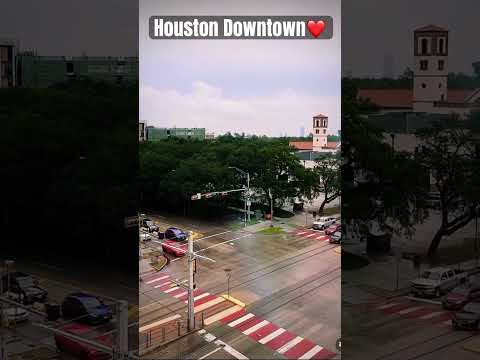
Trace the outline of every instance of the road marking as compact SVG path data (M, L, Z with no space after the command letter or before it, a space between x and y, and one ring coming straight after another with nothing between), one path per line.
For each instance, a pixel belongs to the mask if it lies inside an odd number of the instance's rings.
M286 331L285 329L281 328L278 329L267 336L259 340L259 341L261 344L265 344L270 341L274 339Z
M318 235L315 233L310 234L305 236L303 236L307 238L312 237Z
M420 309L424 307L420 306L413 306L415 307L408 308L404 310L398 312L398 314L402 314L401 315L410 313Z
M171 283L173 282L170 281L154 286L154 288L160 288L166 286L170 284L173 284Z
M446 313L443 311L436 311L438 312L433 312L429 314L423 316L418 319L424 320L429 319L430 319L441 314Z
M243 236L242 236L232 239L216 244L203 249L198 250L196 253L197 253L216 247L222 245L226 243L232 242L246 237L252 236L254 234L248 234Z
M429 303L437 305L441 305L442 304L441 301L432 300L421 298L416 297L412 296L404 296L404 298L418 302L422 302Z
M165 275L155 279L147 281L147 282L144 283L146 284L151 284L155 282L156 282L169 278L169 275Z
M317 345L308 351L304 354L299 357L299 360L307 360L311 359L314 355L323 350L323 347Z
M215 341L215 345L216 344L223 347L224 350L233 356L237 359L242 360L249 360L246 356L234 349L229 345L220 340Z
M211 294L207 292L206 292L202 294L195 297L194 296L194 301L198 300L207 296ZM188 299L187 301L184 302L187 303L188 303Z
M208 236L198 239L197 239L192 242L195 242L206 239L217 236L222 235L227 233L231 233L233 231L227 231L223 232L215 234Z
M170 317L165 318L150 324L143 326L139 328L139 332L143 332L162 324L164 324L177 319L181 317L181 315L179 314L177 314Z
M199 358L199 360L202 360L213 354L223 348L221 347L217 347L217 348L211 351L205 355Z
M302 231L304 232L300 232L296 234L297 236L302 235L308 232L309 231Z
M164 291L165 293L169 293L175 290L179 289L178 285L177 287L175 287L168 289Z
M173 296L176 298L179 298L189 293L187 292L189 291L186 291L181 293Z
M253 315L255 314L249 313L242 317L227 324L229 327L233 327L255 316Z
M389 308L400 304L401 303L392 303L388 304L377 307L377 309L381 310Z
M285 353L287 351L291 348L296 345L304 339L298 335L297 337L288 342L279 349L276 351L279 352L281 354Z
M241 306L235 305L212 316L205 319L204 322L205 325L209 325L226 317L240 310L241 310Z
M208 308L218 304L226 300L225 299L220 297L219 297L210 301L194 307L194 312L199 312L204 310Z
M270 323L268 322L270 321L264 320L259 323L243 331L244 334L247 335L248 335L265 326Z

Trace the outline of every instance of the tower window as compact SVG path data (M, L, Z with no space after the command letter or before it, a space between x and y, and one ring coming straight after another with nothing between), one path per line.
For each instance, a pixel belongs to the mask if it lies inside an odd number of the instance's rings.
M319 129L316 129L316 134L319 134L320 133Z
M424 83L421 84L422 88L426 88L426 84Z
M445 48L445 39L443 38L439 38L438 43L438 53L440 54L444 54L446 53Z
M444 70L444 60L439 60L438 63L438 70L440 71Z
M73 63L71 62L67 62L66 65L66 72L69 73L73 73L74 69L73 71Z
M427 54L428 52L428 39L424 38L421 41L421 54Z
M323 132L323 134L326 134L326 129L324 129Z
M316 127L317 127L321 126L319 124L319 120L316 120Z
M428 60L421 60L420 63L420 69L423 70L428 70Z
M441 101L444 101L444 94L442 94L441 97Z
M442 88L442 83L439 83L438 86L438 88Z

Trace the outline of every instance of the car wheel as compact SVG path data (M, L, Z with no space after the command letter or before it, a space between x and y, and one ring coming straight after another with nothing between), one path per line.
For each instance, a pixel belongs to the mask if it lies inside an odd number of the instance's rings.
M435 291L434 296L438 298L439 297L441 296L441 292L439 288L436 288Z

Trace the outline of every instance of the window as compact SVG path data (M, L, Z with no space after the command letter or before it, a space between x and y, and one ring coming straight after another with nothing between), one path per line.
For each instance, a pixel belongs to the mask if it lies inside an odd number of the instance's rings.
M66 72L68 73L72 73L74 72L73 63L71 62L67 62L66 65Z
M440 71L444 70L444 60L439 60L438 63L438 70Z
M438 43L438 53L440 54L444 54L446 53L445 48L445 39L443 38L439 38Z
M424 38L422 39L421 40L421 54L427 54L428 52L428 39Z
M428 60L421 60L420 63L420 69L423 70L428 70Z
M319 124L319 120L316 120L316 127L317 127L321 126Z
M319 134L320 133L319 129L316 129L316 134Z
M438 86L438 88L442 88L442 83L439 83Z
M323 132L323 134L326 134L326 129L324 129Z
M424 83L421 84L422 88L426 88L426 84Z
M441 97L441 101L444 101L444 94L442 94Z

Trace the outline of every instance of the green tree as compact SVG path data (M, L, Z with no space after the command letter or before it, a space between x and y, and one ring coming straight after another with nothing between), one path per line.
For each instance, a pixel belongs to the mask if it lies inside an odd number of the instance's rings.
M337 155L333 155L325 158L316 160L316 164L313 171L317 179L317 185L313 187L314 197L323 195L323 199L318 211L322 215L325 205L340 197L341 193L341 170L340 172L341 158Z

